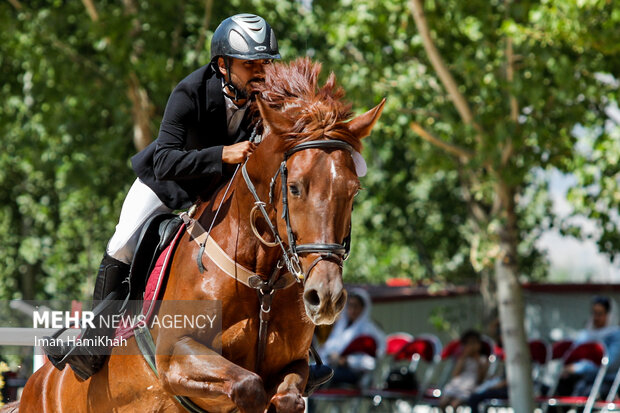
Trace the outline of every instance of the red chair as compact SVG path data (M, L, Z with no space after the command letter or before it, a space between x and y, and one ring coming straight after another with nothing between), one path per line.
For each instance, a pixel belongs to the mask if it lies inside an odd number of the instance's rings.
M419 384L417 389L389 389L385 388L385 381L382 385L382 388L374 389L368 389L365 393L366 396L372 399L374 405L378 406L385 401L388 405L389 410L393 411L391 403L397 400L403 400L417 403L425 391L429 384L430 380L433 376L435 369L441 358L440 356L442 348L439 340L436 336L428 334L423 334L410 341L403 346L393 356L395 364L407 362L406 366L401 367L403 370L414 374L421 373L421 362L423 362L425 367L422 374L423 378Z
M340 355L344 357L354 354L366 354L372 357L376 357L377 348L377 344L375 338L369 335L360 335L351 342Z
M441 361L442 345L437 337L429 334L425 334L420 336L415 340L403 348L402 352L406 355L411 354L411 359L410 370L417 373L420 361L424 361L427 367L422 376L416 401L418 403L427 392L436 373L436 369Z
M418 362L421 360L431 363L439 361L442 347L440 341L436 336L428 334L422 334L413 340L407 343L395 354L394 358L397 360L410 360L413 362Z
M563 341L554 342L552 345L551 356L551 360L562 359L564 356L573 345L573 340L561 340Z
M530 354L533 367L532 376L534 384L534 392L538 395L541 393L542 379L545 369L552 357L552 350L546 342L542 340L531 340L529 343Z
M356 387L354 388L331 388L319 389L313 393L310 397L318 403L317 411L322 411L327 410L333 405L340 411L353 411L357 409L363 400L362 388ZM341 356L349 356L359 354L365 354L376 358L377 348L377 343L374 337L367 335L361 335L354 339L342 352ZM365 377L361 377L360 383L365 382ZM343 409L338 409L339 405Z
M528 343L532 365L532 376L534 383L535 393L540 394L540 384L541 386L540 378L544 369L551 357L551 350L548 344L541 340L530 340ZM485 402L485 407L510 407L507 399L501 398L493 398ZM503 361L505 360L504 350L496 345L495 352L498 358Z
M413 335L403 332L396 332L396 333L387 334L385 342L385 354L379 362L378 374L376 378L377 380L372 387L379 388L385 388L385 382L390 373L398 363L395 359L395 355L408 343L414 340Z
M541 340L530 340L528 344L529 346L531 358L533 363L540 366L545 366L552 356L552 352L548 345L545 341Z
M389 356L393 356L399 352L402 348L404 346L408 343L414 339L414 338L411 334L402 332L399 332L390 334L386 337L386 349L385 353Z
M582 360L589 360L599 368L596 377L589 395L585 396L564 396L554 395L561 376L557 375L550 397L542 397L538 399L542 404L544 413L551 406L584 407L583 413L587 413L591 412L598 397L601 384L607 370L608 359L606 353L605 347L599 342L590 342L572 346L573 347L568 350L562 361L562 367L566 366Z

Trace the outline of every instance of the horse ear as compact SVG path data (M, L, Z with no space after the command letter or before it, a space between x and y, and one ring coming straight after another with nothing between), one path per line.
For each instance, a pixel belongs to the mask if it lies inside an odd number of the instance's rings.
M369 135L372 129L379 118L383 110L386 100L384 97L381 102L377 106L365 113L355 118L346 124L350 132L359 139L361 139Z
M269 107L269 105L264 102L259 98L257 98L256 101L263 121L275 134L280 135L286 134L292 130L293 124L287 117Z

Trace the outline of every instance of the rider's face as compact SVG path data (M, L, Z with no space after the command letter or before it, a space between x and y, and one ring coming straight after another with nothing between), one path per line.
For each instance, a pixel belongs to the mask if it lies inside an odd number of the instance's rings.
M265 69L267 65L271 64L271 59L249 60L243 60L234 58L230 58L231 60L230 68L232 84L238 89L245 92L247 96L250 96L254 91L258 83L264 82L265 76ZM220 58L218 63L221 73L226 76L227 72L223 58Z

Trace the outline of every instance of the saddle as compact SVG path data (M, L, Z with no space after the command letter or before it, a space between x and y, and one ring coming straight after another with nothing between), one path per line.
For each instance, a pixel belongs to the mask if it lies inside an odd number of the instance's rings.
M131 266L129 276L129 289L128 300L141 300L146 287L148 276L152 271L156 263L159 256L170 243L183 223L182 219L177 214L161 214L150 218L145 224L142 229Z

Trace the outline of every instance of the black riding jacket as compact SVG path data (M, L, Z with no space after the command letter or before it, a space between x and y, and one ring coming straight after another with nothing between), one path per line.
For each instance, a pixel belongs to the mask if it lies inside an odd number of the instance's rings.
M217 76L211 65L205 65L189 75L176 86L168 100L157 139L147 147L132 158L132 166L138 177L151 188L165 205L172 209L186 209L200 197L206 200L225 180L234 168L222 163L222 147L249 139L251 131L251 121L250 110L246 111L244 118L235 136L229 137L227 131L226 111L221 79Z

